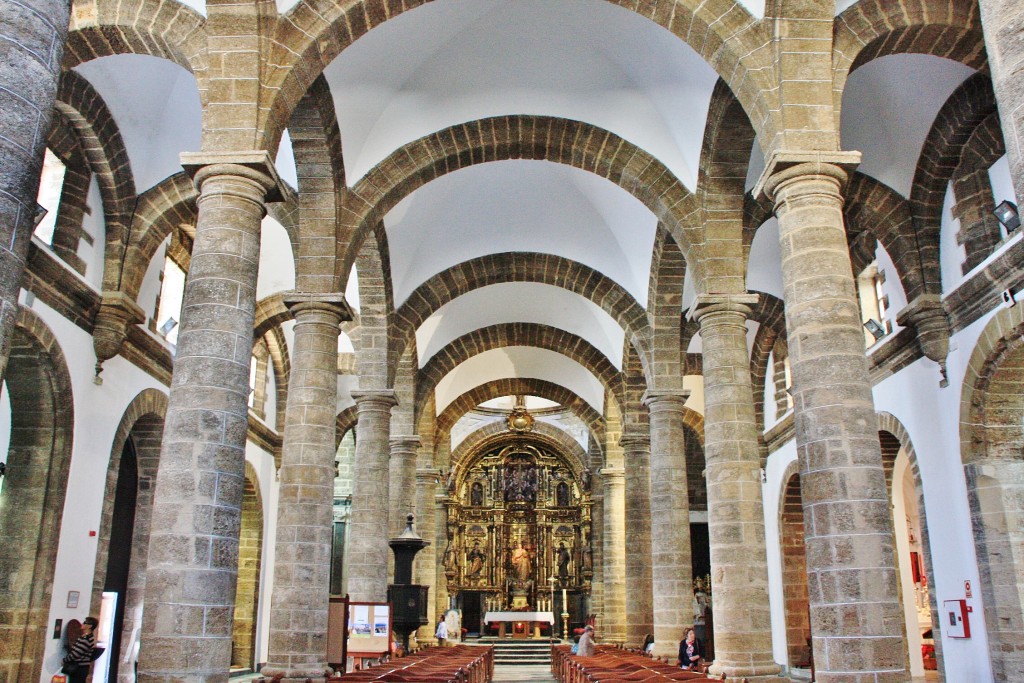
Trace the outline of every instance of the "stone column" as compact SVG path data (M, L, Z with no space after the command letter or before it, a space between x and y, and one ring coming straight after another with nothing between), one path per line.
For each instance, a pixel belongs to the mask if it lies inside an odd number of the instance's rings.
M37 0L31 3L4 3L3 20L0 24L0 136L0 379L4 378L17 313L19 293L38 206L36 202L45 148L52 118L63 52L67 37L71 4L69 0Z
M843 222L841 189L848 175L840 166L823 160L796 164L780 170L778 155L772 158L765 173L765 192L774 200L779 224L788 339L793 381L796 435L804 507L814 659L818 681L907 681L906 644L894 549L893 527L882 463L858 304ZM836 153L838 161L859 159L856 153Z
M1024 202L1024 41L1020 40L1024 32L1024 17L1019 0L979 0L985 42L1000 119L1018 203Z
M603 487L595 487L592 497L591 516L591 531L592 562L593 574L591 584L591 611L598 616L597 627L602 634L607 623L604 599L604 504ZM560 633L560 627L555 631Z
M653 618L656 656L675 661L678 654L678 644L684 635L683 629L692 622L693 590L688 491L683 418L685 401L689 392L669 393L647 392L643 399L650 412L650 445L651 534L652 540L651 566L654 601Z
M626 635L626 557L625 534L625 485L623 468L615 467L605 467L600 471L604 493L604 529L603 550L604 622L601 635L602 642L617 644L625 643Z
M295 319L293 349L286 410L281 464L273 587L270 617L269 658L262 672L265 676L298 679L322 676L326 668L326 636L329 599L333 522L335 435L337 391L337 348L340 321L352 318L340 294L293 294L284 299Z
M705 452L715 644L714 674L726 674L728 678L775 677L780 670L773 657L760 462L745 322L757 295L704 295L697 298L693 310L699 322L702 341L705 415Z
M252 351L256 284L265 196L278 185L268 154L262 153L183 154L183 164L193 176L200 191L195 241L183 299L182 316L153 505L145 598L143 638L138 675L139 681L224 681L229 670L248 418L249 370Z
M416 509L416 486L417 480L416 457L421 441L420 437L412 435L410 436L395 436L390 439L389 496L389 519L390 537L398 536L405 528L407 515ZM429 537L418 531L419 535L429 540Z
M362 390L351 393L357 404L357 424L355 462L356 475L353 489L350 533L346 553L348 560L348 586L352 601L381 602L386 600L387 585L389 514L389 445L390 411L397 403L393 390Z
M653 634L653 599L651 565L650 560L651 552L650 463L650 444L649 429L639 426L633 428L627 425L619 442L624 451L625 469L625 538L626 556L625 573L628 596L626 604L626 643L631 647L639 647L648 633Z
M437 558L442 557L446 547L438 543L438 530L435 507L435 499L437 487L438 470L433 468L417 468L415 472L415 490L416 531L423 538L431 541L431 545L427 546L416 555L414 570L414 581L419 584L429 586L428 604L436 600L437 590ZM435 644L434 635L435 618L432 610L428 609L428 623L416 631L416 640L419 645Z

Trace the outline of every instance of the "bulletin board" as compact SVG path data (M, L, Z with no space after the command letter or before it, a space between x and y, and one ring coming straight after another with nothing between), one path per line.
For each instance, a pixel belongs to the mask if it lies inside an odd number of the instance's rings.
M351 657L372 657L384 655L390 652L393 638L392 633L391 608L389 603L350 602L349 607L349 619L347 633L348 639L347 654Z

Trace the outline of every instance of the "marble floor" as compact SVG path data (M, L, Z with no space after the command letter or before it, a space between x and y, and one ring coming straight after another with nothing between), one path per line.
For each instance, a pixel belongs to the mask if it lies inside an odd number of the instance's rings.
M554 683L556 679L552 675L549 666L545 665L536 666L512 665L496 665L493 681L498 682L533 682Z

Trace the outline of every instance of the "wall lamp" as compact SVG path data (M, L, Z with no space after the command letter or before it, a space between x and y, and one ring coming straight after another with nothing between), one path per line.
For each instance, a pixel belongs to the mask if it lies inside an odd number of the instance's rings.
M5 477L6 473L6 463L4 463L0 462L0 478Z
M158 331L161 336L165 337L178 325L178 321L173 318L173 316L167 319L161 326Z
M873 336L876 341L885 336L886 332L883 326L877 321L873 319L868 319L863 325L866 330Z
M1012 232L1021 226L1021 222L1017 205L1008 200L1004 200L992 211L999 222L1006 228L1007 232Z

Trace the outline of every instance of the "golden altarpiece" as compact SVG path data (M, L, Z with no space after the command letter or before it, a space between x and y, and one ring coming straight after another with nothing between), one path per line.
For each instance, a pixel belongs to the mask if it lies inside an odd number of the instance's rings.
M446 501L448 541L442 557L449 594L463 611L463 623L473 631L481 615L487 611L519 610L553 611L562 609L561 595L571 595L577 605L589 595L593 573L591 517L590 471L562 450L554 441L532 432L533 417L519 406L508 417L509 430L483 442L454 465L448 483Z

